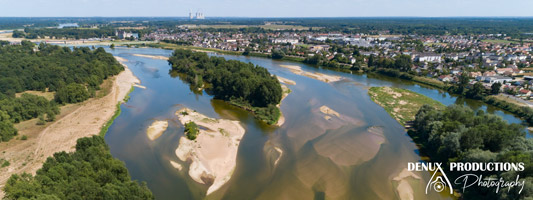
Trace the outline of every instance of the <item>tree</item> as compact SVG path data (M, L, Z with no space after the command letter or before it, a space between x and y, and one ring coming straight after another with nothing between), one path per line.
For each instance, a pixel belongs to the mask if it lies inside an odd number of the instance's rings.
M80 84L72 83L62 88L57 91L55 95L55 101L61 104L68 103L76 103L84 101L90 97L90 95L86 88L82 85Z
M4 142L9 140L15 136L17 135L17 131L13 126L12 121L11 123L10 117L7 113L1 110L0 111L0 142L4 141Z
M480 111L475 112L466 106L460 105L451 105L442 110L438 110L430 106L425 105L421 107L416 115L413 125L413 129L408 132L415 142L421 146L421 150L424 154L428 155L433 162L442 162L444 166L451 162L508 162L515 163L524 162L526 166L533 161L533 139L527 138L524 127L519 124L509 124L500 117ZM533 196L533 191L529 190L525 190L520 194L516 191L509 192L502 196L493 192L488 192L481 190L467 190L462 196L466 199L526 199ZM503 177L510 180L516 178L518 174L522 181L528 182L525 184L533 184L533 181L529 177L533 176L533 170L528 169L519 172L511 171L507 172L493 171L484 172L482 176L492 177L496 178ZM446 171L447 176L452 180L463 174Z
M477 99L481 99L484 95L485 88L484 87L480 82L478 82L473 85L472 89L468 90L466 95L468 98Z
M282 59L285 55L285 53L283 51L279 50L272 50L272 58L275 59Z
M100 136L95 136L88 138L79 138L76 145L76 151L71 153L59 152L48 158L40 170L38 170L35 176L25 173L19 175L15 174L10 177L4 188L6 199L154 199L154 196L144 183L140 184L132 180L124 163L112 157L109 151L109 147L105 143L104 138Z
M498 94L500 91L502 84L499 82L497 82L491 85L491 94Z
M196 123L191 121L191 122L186 123L185 126L184 132L185 132L188 139L190 140L194 140L196 139L199 132L199 131L198 127Z

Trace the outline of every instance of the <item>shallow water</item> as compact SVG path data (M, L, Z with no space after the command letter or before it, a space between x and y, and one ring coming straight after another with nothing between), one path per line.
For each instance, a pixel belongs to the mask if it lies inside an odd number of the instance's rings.
M171 77L168 73L170 68L167 61L134 56L131 54L169 55L172 51L152 48L117 48L113 50L106 48L108 52L128 60L127 65L147 89L135 88L129 101L122 105L122 112L109 129L106 139L114 156L125 162L133 179L147 182L157 199L205 199L206 186L194 182L188 175L186 170L179 171L170 165L170 160L187 165L179 161L174 152L183 133L183 129L173 112L184 106L195 110L210 117L239 120L247 131L240 144L236 168L230 181L218 191L208 197L214 199L396 199L395 182L391 180L410 162L420 160L417 149L401 125L389 116L384 109L372 102L367 94L367 86L391 86L403 88L423 94L439 101L446 105L457 103L494 113L513 123L520 123L521 120L505 112L479 102L461 99L442 91L420 86L411 82L378 76L372 78L362 75L344 73L310 67L303 64L240 56L216 55L260 65L269 69L271 73L295 81L297 85L287 85L293 91L282 103L281 109L286 119L285 124L279 128L271 127L257 121L248 113L216 100L206 93L195 94L190 91L189 86L178 78ZM302 66L303 70L343 76L345 80L329 84L294 74L287 69L278 66L282 64ZM147 138L145 130L156 119L169 121L169 129L158 139L152 141ZM435 194L425 195L423 189L429 178L429 173L422 173L423 181L413 181L415 199L429 199L447 198ZM340 113L341 118L334 117L328 122L319 110L323 104ZM277 165L272 164L278 155L273 150L274 146L283 149L282 156Z

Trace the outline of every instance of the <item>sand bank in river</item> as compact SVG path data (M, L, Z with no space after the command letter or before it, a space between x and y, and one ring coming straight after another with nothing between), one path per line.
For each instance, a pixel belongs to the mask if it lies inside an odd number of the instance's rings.
M121 63L128 62L128 60L124 58L116 56L114 56L116 60L120 62Z
M179 170L177 171L181 171L183 167L182 166L182 165L176 162L172 161L170 161L170 164L175 168Z
M168 121L162 121L156 120L148 127L147 131L147 135L150 140L154 140L161 136L164 131L168 128Z
M279 81L279 82L289 85L296 85L296 82L292 80L277 76L277 77Z
M302 67L291 65L280 65L280 66L288 69L292 72L296 74L306 76L320 81L327 82L325 83L333 82L341 80L341 78L340 76L328 75L316 72L310 72L304 71L300 68Z
M409 177L418 180L422 179L417 175L412 172L408 171L408 169L404 168L401 173L400 173L394 178L393 179L394 181L398 181L397 192L401 200L415 200L413 188L411 186L408 181Z
M99 98L93 98L78 104L72 104L62 107L62 112L53 123L47 124L45 128L30 129L28 130L21 127L22 123L17 126L21 134L29 136L27 140L14 140L4 143L0 143L0 151L3 152L2 157L8 160L12 164L8 167L0 168L0 188L4 185L11 174L27 172L33 174L39 169L47 158L58 152L65 151L70 152L74 150L77 139L85 137L99 134L101 128L113 115L116 109L117 103L122 101L135 83L139 83L139 81L125 65L125 70L115 77L109 77L114 82L109 92L106 96ZM35 121L22 122L25 124L30 123L35 124ZM0 198L3 198L3 192L0 192ZM62 113L68 109L68 114Z
M282 91L282 100L281 98L280 104L276 105L280 110L280 116L276 124L274 125L278 126L282 126L285 122L285 118L281 110L281 103L291 92L291 91L286 85L282 84L281 83Z
M183 161L191 161L189 168L189 175L195 181L203 184L210 185L207 191L207 195L217 190L227 182L231 177L236 165L236 161L239 144L246 130L240 125L239 121L235 121L223 119L218 119L210 118L187 108L183 108L176 112L180 122L183 124L193 121L201 128L195 141L191 141L184 136L180 138L179 145L176 150L176 154L179 159Z
M156 59L164 60L168 60L169 57L163 56L150 55L142 54L133 54L133 56L143 57L147 58Z
M319 108L320 112L321 112L327 116L324 116L324 119L329 120L330 120L332 116L337 116L335 117L340 118L340 114L332 109L324 105Z

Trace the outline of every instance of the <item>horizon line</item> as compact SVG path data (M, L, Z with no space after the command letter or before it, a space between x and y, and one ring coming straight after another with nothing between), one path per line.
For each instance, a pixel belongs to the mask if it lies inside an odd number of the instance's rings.
M214 18L237 18L260 19L276 19L276 18L280 19L301 18L533 18L533 14L532 16L327 16L321 17L317 16L311 17L312 16L275 17L260 17L238 16L215 16L205 17L205 19ZM0 18L189 18L189 16L0 16Z

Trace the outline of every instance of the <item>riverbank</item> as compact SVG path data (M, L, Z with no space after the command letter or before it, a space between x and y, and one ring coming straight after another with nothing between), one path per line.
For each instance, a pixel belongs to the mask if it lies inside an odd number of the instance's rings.
M371 87L368 91L370 97L374 102L382 107L395 119L402 125L405 126L407 122L414 120L416 114L421 107L426 104L436 108L444 108L445 106L441 103L437 101L425 96L411 91L399 88L383 87Z
M194 122L200 127L198 135L195 140L189 140L186 136L182 136L179 141L179 145L175 152L178 158L183 162L190 161L189 172L189 176L195 181L202 184L208 185L207 195L219 189L230 179L236 165L237 154L240 142L245 133L245 129L242 126L239 121L235 121L223 119L217 119L211 118L187 108L183 108L175 112L179 120L183 125L190 122Z
M154 59L167 60L169 59L169 57L163 56L150 55L140 54L133 54L133 56L143 57L148 58Z
M281 67L289 69L292 73L299 75L302 75L311 78L328 83L337 81L341 80L341 77L340 76L328 75L316 72L312 73L312 72L303 71L300 66L290 65L280 65Z
M10 166L0 168L0 187L3 187L10 176L15 173L19 174L24 172L34 174L37 170L41 168L44 161L55 153L63 151L70 152L74 151L76 141L80 138L99 134L102 127L111 119L115 112L118 103L122 102L134 84L139 83L139 81L125 65L125 70L115 77L110 78L113 83L108 94L100 98L94 98L78 104L72 104L61 107L61 113L55 121L43 127L39 127L33 126L37 120L30 120L19 124L15 127L19 130L19 134L27 136L27 140L15 140L5 143L0 143L1 156L10 162ZM3 198L3 192L0 192L0 198Z

